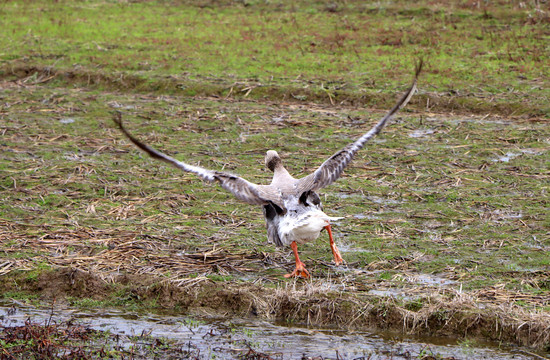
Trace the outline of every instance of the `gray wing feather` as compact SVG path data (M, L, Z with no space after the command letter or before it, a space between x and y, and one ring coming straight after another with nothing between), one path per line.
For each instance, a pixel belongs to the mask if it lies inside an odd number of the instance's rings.
M187 172L194 173L204 180L211 182L217 181L224 189L232 193L236 198L249 204L260 205L267 203L268 199L264 199L259 193L259 186L248 181L238 176L229 173L209 170L198 166L194 166L177 160L143 143L131 135L123 126L121 118L121 114L117 112L114 117L114 121L118 126L122 132L132 143L152 157L167 163L177 168Z
M362 148L366 142L375 136L383 129L387 122L392 116L409 102L416 90L418 76L422 68L422 60L416 68L415 77L411 86L403 95L396 104L373 128L358 139L337 152L327 160L313 173L299 180L298 189L299 192L310 190L318 190L331 184L340 177L344 169L354 157L358 150Z

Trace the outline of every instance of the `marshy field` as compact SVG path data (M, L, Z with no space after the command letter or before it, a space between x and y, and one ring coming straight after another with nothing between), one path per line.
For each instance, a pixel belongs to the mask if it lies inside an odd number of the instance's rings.
M181 359L550 359L550 44L550 3L532 0L370 1L211 0L183 1L1 1L0 5L0 359ZM310 280L283 278L295 266L292 250L268 244L261 208L238 202L230 193L148 157L127 141L113 123L113 115L120 111L129 131L150 145L188 163L235 173L255 183L268 184L272 176L263 163L266 150L278 150L288 170L297 177L311 173L327 158L371 128L409 87L419 58L425 63L415 96L357 156L338 181L320 192L326 214L344 218L333 225L333 233L346 265L333 266L327 233L298 249L312 276Z

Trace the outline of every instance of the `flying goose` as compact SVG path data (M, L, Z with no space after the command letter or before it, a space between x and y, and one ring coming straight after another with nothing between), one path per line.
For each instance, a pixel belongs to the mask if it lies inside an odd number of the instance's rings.
M367 141L379 133L394 114L409 102L416 89L417 79L422 67L422 61L417 65L414 79L411 86L402 96L393 108L369 131L334 154L310 175L296 179L286 170L278 153L272 150L267 151L265 158L265 165L274 174L270 185L258 185L250 182L241 177L225 172L206 169L177 160L143 143L130 134L123 126L120 111L115 114L114 121L126 137L139 148L154 158L165 162L184 171L193 173L206 181L219 183L221 187L232 193L236 198L249 204L262 206L266 223L268 240L279 246L290 246L293 251L296 265L294 271L283 276L310 278L303 262L299 259L297 245L316 239L323 229L327 230L336 266L342 264L343 260L333 240L330 222L339 219L329 216L322 211L321 201L317 191L331 184L340 177L344 169Z

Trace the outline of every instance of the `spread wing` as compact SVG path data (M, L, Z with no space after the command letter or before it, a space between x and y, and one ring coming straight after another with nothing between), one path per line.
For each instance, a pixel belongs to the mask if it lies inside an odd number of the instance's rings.
M198 166L194 166L177 160L141 142L131 135L123 126L120 112L117 112L113 119L119 128L126 137L139 148L154 158L162 161L184 171L196 174L202 179L206 181L212 182L216 181L226 190L230 192L238 199L247 203L257 205L263 205L272 200L269 186L263 185L256 185L238 176L224 172L209 170Z
M416 91L417 81L418 76L422 68L422 59L417 66L414 80L411 86L403 95L396 104L373 128L358 139L337 152L327 160L313 173L299 180L297 187L297 192L301 192L311 190L316 191L331 184L340 177L344 169L353 158L357 151L361 149L365 143L379 133L384 127L389 119L398 111L407 104Z

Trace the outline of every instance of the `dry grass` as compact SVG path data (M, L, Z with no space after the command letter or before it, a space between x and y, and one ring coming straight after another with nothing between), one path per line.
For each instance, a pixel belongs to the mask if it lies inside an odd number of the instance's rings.
M88 229L48 231L46 227L34 227L32 232L27 226L3 220L0 234L0 242L12 241L13 245L2 250L7 254L25 251L44 255L32 258L9 258L1 263L2 276L14 270L35 270L37 260L54 269L71 269L68 282L73 284L72 290L77 291L79 274L92 274L106 285L121 282L121 274L134 274L132 288L136 288L144 279L148 284L144 289L157 288L152 294L158 293L158 287L152 279L159 279L164 292L175 293L172 298L166 301L177 302L192 295L195 305L188 304L191 309L208 314L224 309L233 311L240 316L254 315L270 319L284 319L313 326L331 326L354 328L377 328L403 331L410 334L423 334L480 337L543 349L550 340L550 314L542 309L550 305L548 296L521 293L500 288L488 288L466 292L447 287L416 286L402 290L398 297L381 298L369 294L371 287L359 286L355 280L340 277L314 280L309 282L289 281L270 289L260 284L274 280L267 275L256 278L257 285L230 282L224 285L210 280L209 275L237 274L248 277L255 276L268 260L273 267L273 259L267 260L267 254L234 253L214 246L199 252L189 253L166 245L166 239L146 239L136 233L123 230L95 231ZM86 280L88 290L72 293L69 289L65 295L88 296L100 286ZM56 297L64 293L57 287ZM57 283L52 281L51 286L55 288ZM401 276L408 276L404 269ZM519 300L524 306L517 306ZM34 235L44 232L42 236Z
M242 273L255 271L250 267L262 263L265 255L229 252L228 250L215 246L200 252L188 253L183 250L174 249L165 239L154 239L154 237L143 236L138 233L120 229L98 230L87 228L49 230L47 226L36 227L30 231L27 224L17 224L1 220L0 242L11 242L12 246L6 247L2 250L8 254L12 253L31 252L44 255L39 257L41 261L55 268L66 267L96 274L105 281L112 282L115 275L122 273L141 274L159 277L178 284L188 280L189 275L198 273L204 276L212 274L226 275L232 272ZM1 264L0 275L4 275L14 270L31 270L36 266L37 258L9 258ZM35 236L39 233L45 233L44 235Z

